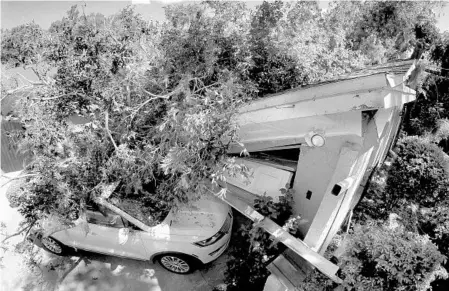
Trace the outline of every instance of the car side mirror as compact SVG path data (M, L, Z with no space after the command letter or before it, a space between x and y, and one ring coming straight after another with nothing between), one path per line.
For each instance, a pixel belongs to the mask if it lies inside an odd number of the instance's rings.
M130 233L130 228L120 228L118 232L118 241L120 245L122 245L126 244L129 239Z

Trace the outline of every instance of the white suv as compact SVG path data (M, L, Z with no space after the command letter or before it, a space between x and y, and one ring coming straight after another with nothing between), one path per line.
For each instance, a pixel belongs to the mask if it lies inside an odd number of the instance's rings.
M219 257L226 249L230 240L233 218L229 205L214 197L207 197L195 202L190 206L183 207L174 211L170 211L164 220L157 225L151 227L103 199L97 201L102 207L101 211L87 210L88 231L81 224L74 227L57 232L48 237L42 237L41 231L34 231L30 237L31 241L58 255L67 254L70 249L80 249L110 255L142 260L159 261L164 268L175 273L184 274L192 272L196 266L210 262Z

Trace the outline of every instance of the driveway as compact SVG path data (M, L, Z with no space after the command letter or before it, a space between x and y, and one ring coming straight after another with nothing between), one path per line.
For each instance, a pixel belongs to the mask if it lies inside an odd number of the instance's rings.
M157 263L144 262L113 257L91 254L86 255L92 263L81 262L70 274L63 282L59 290L93 290L125 290L129 291L134 290L168 291L185 290L211 291L215 286L223 282L223 275L226 268L226 254L208 266L188 275L180 275L169 272L164 269Z
M217 285L223 282L227 253L226 251L219 259L188 275L180 275L169 272L164 269L157 263L145 262L83 252L78 254L87 260L82 260L68 275L64 274L79 257L65 258L58 257L35 247L37 257L42 257L42 264L36 272L30 272L29 268L25 265L23 255L13 250L15 244L22 242L23 236L17 236L7 241L8 249L0 249L0 287L0 291L33 290L43 290L47 291L56 290L65 291L69 290L84 291L122 290L131 291L143 290L148 291L180 291L199 290L210 291ZM20 215L16 210L9 207L9 203L5 196L7 185L0 188L0 220L3 224L2 231L4 233L11 234L15 232L21 219ZM0 181L0 186L9 180L2 177ZM12 177L19 173L7 173L7 176ZM58 267L63 264L64 268Z

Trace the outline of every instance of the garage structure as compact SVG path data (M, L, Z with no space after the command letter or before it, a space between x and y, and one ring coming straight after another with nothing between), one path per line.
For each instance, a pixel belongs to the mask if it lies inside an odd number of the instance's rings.
M268 267L272 273L267 282L267 290L292 290L312 268L316 268L336 282L342 281L336 276L338 267L322 256L333 238L349 214L361 198L362 193L372 171L383 162L399 131L404 104L415 100L416 92L410 88L415 83L420 70L415 60L404 60L368 68L326 82L291 90L255 101L240 110L238 118L241 141L251 156L240 160L250 168L251 176L248 180L228 176L226 201L290 248ZM277 199L281 194L279 189L289 183L294 190L294 215L301 216L300 239L294 238L268 218L264 217L252 208L254 198L265 194ZM234 145L229 154L239 154L242 150L242 146Z

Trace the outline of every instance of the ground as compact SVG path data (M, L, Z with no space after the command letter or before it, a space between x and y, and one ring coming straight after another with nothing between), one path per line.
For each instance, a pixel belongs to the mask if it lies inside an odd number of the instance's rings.
M225 267L226 269L227 252L214 262L188 275L179 275L166 271L157 263L145 262L87 253L77 253L81 256L88 258L90 263L81 262L61 282L62 272L57 272L58 268L44 268L37 274L32 274L23 263L21 255L2 248L0 252L0 286L2 291L28 290L55 290L62 291L73 290L82 291L87 290L91 291L114 290L141 291L168 291L211 290L217 285L223 282ZM5 195L8 184L3 186L9 179L2 177L0 181L0 207L0 222L4 223L4 230L9 234L15 233L21 217L19 213L10 207ZM64 260L68 262L69 258L61 258L53 255L41 249L45 261L57 264ZM11 245L23 240L23 236L17 236L7 241ZM18 174L18 172L6 174L11 177ZM79 257L72 257L74 263ZM44 280L40 283L36 284L40 278Z

